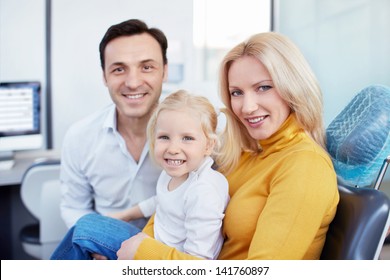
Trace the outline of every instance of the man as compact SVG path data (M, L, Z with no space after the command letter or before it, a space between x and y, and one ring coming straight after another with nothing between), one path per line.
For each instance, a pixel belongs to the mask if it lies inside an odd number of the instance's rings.
M69 228L73 226L78 219L86 214L94 212L115 217L114 213L138 204L147 216L152 215L153 209L142 209L144 201L155 194L156 182L161 170L151 161L146 136L146 129L149 118L160 97L162 89L162 83L167 79L167 39L161 31L155 28L149 28L143 21L132 19L112 26L108 29L99 46L101 64L104 82L110 94L113 104L73 125L66 134L62 150L61 165L62 199L61 206L62 217ZM145 224L146 219L131 221L141 229Z

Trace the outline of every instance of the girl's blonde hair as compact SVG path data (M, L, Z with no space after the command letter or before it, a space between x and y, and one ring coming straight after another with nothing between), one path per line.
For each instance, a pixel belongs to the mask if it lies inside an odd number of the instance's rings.
M180 90L167 96L161 103L160 102L154 111L148 123L147 130L147 135L150 145L150 155L154 159L154 150L156 139L156 125L159 114L164 110L175 111L185 111L192 115L195 115L200 121L203 132L210 143L213 143L213 149L211 154L217 165L219 160L219 155L218 151L220 146L219 138L216 131L217 131L218 117L214 107L206 97L194 95L184 90Z
M220 93L222 101L226 107L223 111L227 118L227 125L222 137L222 143L220 165L221 172L227 173L231 172L237 164L243 150L258 153L261 149L258 144L257 140L252 138L245 127L235 115L232 110L230 99L228 76L230 67L234 61L243 56L250 56L259 60L269 72L275 87L282 99L286 101L296 116L298 122L303 129L321 146L325 149L325 133L323 125L323 111L322 94L319 85L315 76L306 60L294 43L286 37L280 34L273 32L267 32L265 33L255 34L246 41L241 43L228 52L221 63L220 70Z

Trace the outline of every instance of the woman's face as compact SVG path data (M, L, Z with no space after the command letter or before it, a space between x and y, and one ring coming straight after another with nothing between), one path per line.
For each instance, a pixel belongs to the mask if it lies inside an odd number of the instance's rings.
M278 92L274 87L273 82L267 70L259 60L250 56L243 56L232 63L228 73L228 78L229 90L231 97L231 105L234 113L245 126L252 137L257 140L264 140L268 138L276 132L288 117L290 113L290 109L288 105L280 96Z

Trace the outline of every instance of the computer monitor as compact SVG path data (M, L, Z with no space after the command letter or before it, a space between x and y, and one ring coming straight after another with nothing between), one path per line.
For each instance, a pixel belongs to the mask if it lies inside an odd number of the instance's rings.
M4 163L7 162L12 166L13 162L13 151L40 149L43 145L43 134L41 128L41 86L40 82L32 81L26 82L0 82L0 162Z

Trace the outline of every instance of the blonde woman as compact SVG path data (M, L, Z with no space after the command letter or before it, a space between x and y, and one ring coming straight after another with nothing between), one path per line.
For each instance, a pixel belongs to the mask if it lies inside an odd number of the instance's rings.
M122 242L141 230L129 224L129 221L152 215L155 210L153 233L154 238L160 242L192 256L205 259L217 259L224 240L221 230L224 213L229 198L227 180L223 175L212 168L214 161L219 162L217 127L217 115L214 108L207 98L190 94L184 91L178 91L165 98L157 107L150 119L148 124L147 133L150 144L150 153L153 159L163 170L158 180L156 190L156 196L143 203L125 210L109 215L115 219L94 214L83 216L70 231L53 254L52 259L90 259L97 254L108 259L117 259L116 253Z
M228 52L221 65L220 76L220 94L226 107L224 111L227 117L227 126L222 139L221 158L218 169L226 175L229 182L230 201L226 210L223 228L225 241L218 258L227 260L240 259L319 259L329 225L333 219L339 199L336 176L332 163L325 149L325 140L322 113L322 95L315 77L308 64L299 50L288 38L280 34L269 32L254 35ZM141 233L123 242L117 256L122 259L195 259L193 255L186 254L149 237L153 235L153 217Z

